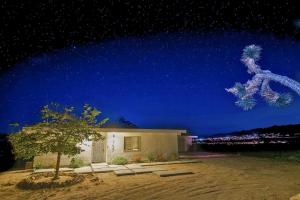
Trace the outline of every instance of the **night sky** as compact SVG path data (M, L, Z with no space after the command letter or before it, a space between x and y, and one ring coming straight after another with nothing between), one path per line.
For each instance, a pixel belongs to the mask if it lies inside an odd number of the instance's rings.
M290 1L274 4L241 1L239 4L229 1L225 3L212 1L200 2L163 1L157 4L144 2L137 3L122 1L110 1L106 3L77 1L67 4L62 1L58 4L53 1L40 2L36 4L28 2L16 3L12 1L4 1L1 6L2 24L0 50L1 71L0 78L0 128L2 133L11 131L9 122L19 122L24 125L36 122L39 118L39 110L41 106L53 101L79 108L85 103L94 105L113 121L122 116L142 128L184 128L195 134L204 136L210 134L283 124L300 123L300 99L294 93L294 104L285 108L270 107L260 99L256 108L250 111L244 111L234 105L235 98L224 90L237 82L244 82L251 78L245 67L240 61L241 52L246 45L255 44L263 46L262 58L259 62L262 68L300 81L300 53L299 29L300 25L297 7ZM280 91L289 90L272 83L273 88Z

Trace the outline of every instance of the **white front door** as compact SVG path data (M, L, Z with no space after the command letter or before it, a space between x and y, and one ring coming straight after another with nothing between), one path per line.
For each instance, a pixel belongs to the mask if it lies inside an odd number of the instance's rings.
M93 141L92 144L92 162L94 163L105 162L105 142L104 140L101 140L97 141Z

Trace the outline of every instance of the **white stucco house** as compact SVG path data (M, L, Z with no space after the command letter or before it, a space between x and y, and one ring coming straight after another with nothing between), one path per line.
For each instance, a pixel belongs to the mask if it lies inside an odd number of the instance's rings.
M85 162L85 164L105 162L109 163L117 156L121 156L127 158L130 162L134 156L140 156L143 160L147 160L147 156L151 153L155 154L160 153L167 159L171 156L177 155L182 145L179 145L181 139L181 135L185 135L187 131L186 130L168 129L149 129L127 128L99 128L98 131L104 136L105 140L95 141L85 141L81 144L80 144L84 151L74 157L79 158ZM45 166L54 166L56 159L56 154L46 154L44 155L36 156L34 160L35 163L41 163ZM61 162L61 166L65 166L69 165L71 158L67 156L62 156Z

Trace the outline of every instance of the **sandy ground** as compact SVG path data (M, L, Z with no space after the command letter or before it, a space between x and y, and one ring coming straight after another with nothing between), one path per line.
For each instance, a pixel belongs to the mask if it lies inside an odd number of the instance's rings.
M12 173L7 172L0 174L0 200L27 199L34 199L38 200L43 199L54 199L58 200L63 199L83 199L87 200L98 199L104 200L125 199L188 199L215 200L267 200L272 199L281 200L285 200L300 192L300 164L281 162L258 158L242 157L228 157L224 158L215 158L203 159L202 163L168 165L159 167L170 169L187 169L191 170L196 174L171 177L166 177L162 178L152 174L146 174L130 176L117 177L112 173L94 174L104 181L97 184L88 178L83 183L68 187L59 189L49 189L28 191L16 189L15 184L23 178L29 175L29 173Z

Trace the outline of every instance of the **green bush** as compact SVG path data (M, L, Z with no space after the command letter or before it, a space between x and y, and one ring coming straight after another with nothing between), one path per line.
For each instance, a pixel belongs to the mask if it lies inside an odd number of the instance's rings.
M72 158L70 162L70 165L68 165L72 168L78 168L84 166L84 161L82 159L78 158Z
M112 164L120 165L124 165L128 163L128 160L126 158L119 156L118 156L114 158L113 157Z
M153 153L149 153L147 156L148 161L150 162L154 162L155 160L155 155Z
M39 162L34 162L33 168L36 169L41 169L46 167L41 163Z

